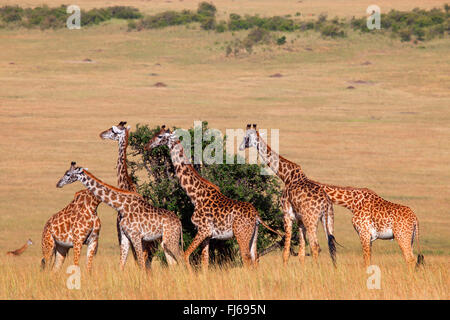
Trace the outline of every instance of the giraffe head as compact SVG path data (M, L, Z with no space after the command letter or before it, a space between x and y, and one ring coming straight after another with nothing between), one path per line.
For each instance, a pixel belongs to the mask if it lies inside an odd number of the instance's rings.
M27 241L27 245L33 245L33 243L31 239L28 239Z
M257 147L258 143L259 136L257 131L256 124L253 124L253 129L249 123L246 128L246 130L244 138L241 144L240 145L239 150L245 150L246 148Z
M123 121L122 121L116 126L112 126L111 128L100 133L100 138L105 139L113 140L116 141L120 141L121 138L125 138L126 134L126 132L130 130L130 126L126 127L125 126L127 122Z
M164 125L163 125L158 133L146 144L145 148L146 150L150 150L157 147L162 145L166 145L170 147L171 145L174 141L174 134Z
M84 171L85 169L80 167L76 167L76 162L71 162L71 166L69 170L66 171L64 175L58 182L56 186L61 189L64 185L73 183L79 180L80 180L81 176L84 175Z

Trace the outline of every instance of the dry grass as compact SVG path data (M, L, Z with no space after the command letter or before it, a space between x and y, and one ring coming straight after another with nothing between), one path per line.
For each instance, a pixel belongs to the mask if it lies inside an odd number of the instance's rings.
M32 299L75 298L208 298L298 299L305 298L404 299L411 298L448 299L450 242L449 199L450 169L450 113L448 39L435 40L418 46L383 37L350 33L347 39L325 40L313 32L287 34L287 45L282 47L259 47L252 56L225 58L225 41L245 36L245 32L219 34L181 27L129 33L124 22L113 21L105 25L74 31L0 30L0 125L2 129L0 149L0 298ZM263 258L257 271L238 269L214 270L192 279L182 270L171 272L156 265L151 282L130 263L124 275L117 271L118 254L114 211L102 204L99 209L102 227L99 251L92 278L83 279L82 290L75 292L65 289L65 274L51 276L37 272L40 259L39 241L45 220L72 200L74 192L82 188L78 183L57 191L55 184L73 159L108 183L115 184L116 145L100 140L98 133L121 120L135 123L162 124L190 127L194 120L208 120L213 128L241 128L250 122L265 128L280 128L280 152L301 165L307 175L316 180L336 184L370 187L389 200L411 206L421 222L421 244L427 263L426 270L409 277L395 242L381 241L374 242L374 262L382 267L382 291L367 290L359 243L347 210L336 206L336 239L346 247L339 251L340 269L333 271L326 253L322 251L320 268L309 265L303 271L294 258L287 270L280 267L280 252ZM257 10L253 1L215 2L220 11L246 13L294 13L301 10L273 1L262 1ZM312 12L335 12L343 15L362 15L355 6L344 10L341 5L351 1L304 1L299 5L310 6ZM150 11L195 6L196 2L127 1ZM2 253L19 247L30 237L37 243L17 259L7 258ZM384 1L386 6L408 9L421 5L419 1ZM352 84L356 90L346 90L351 81L366 80L373 84ZM89 6L105 6L105 1L89 1ZM165 88L152 87L157 82L168 84ZM21 5L38 5L42 2L29 1ZM442 5L429 0L426 7ZM273 73L281 73L284 77L270 78ZM321 247L326 248L322 232ZM175 285L166 286L167 278Z
M315 266L309 259L303 268L296 259L292 259L286 268L282 267L280 255L274 254L262 258L258 269L230 268L212 268L207 273L199 272L192 275L182 268L167 269L155 264L152 273L148 275L140 270L131 262L127 267L126 272L120 274L117 263L102 255L96 259L92 274L82 273L80 290L67 290L66 285L68 275L63 271L57 274L40 273L34 259L25 258L22 262L7 261L1 262L2 274L0 281L0 299L152 299L271 299L450 299L448 288L449 284L448 263L441 257L430 257L426 269L410 274L399 257L390 255L375 259L381 270L381 289L368 289L366 283L369 275L365 273L358 254L346 254L338 269L334 269L326 258L321 258L319 267ZM17 268L21 268L21 272L17 272Z

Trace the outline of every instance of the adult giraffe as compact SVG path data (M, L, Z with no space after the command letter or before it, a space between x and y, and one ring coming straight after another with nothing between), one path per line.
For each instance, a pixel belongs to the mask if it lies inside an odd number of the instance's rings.
M413 252L413 243L415 238L417 238L417 245L419 253L417 258L416 267L420 266L424 262L424 258L420 251L419 236L419 223L417 217L409 207L387 201L379 196L372 190L365 188L343 187L320 183L323 189L334 203L343 206L352 212L352 223L359 236L363 251L363 256L366 267L371 264L371 245L376 239L391 240L395 238L402 251L404 259L410 267L414 264L415 260Z
M307 178L300 166L286 159L271 149L269 145L262 139L254 123L253 127L248 123L244 138L239 148L241 150L252 147L256 148L264 163L268 165L274 172L285 184L281 199L281 204L284 215L285 241L283 253L283 261L286 266L290 253L290 245L292 233L292 224L295 219L299 227L299 259L301 263L304 263L306 252L305 250L306 244L305 238L307 237L309 241L313 258L317 262L319 251L319 247L317 235L317 226L320 219L326 233L331 258L334 265L336 265L336 250L334 234L334 215L332 203L319 184Z
M282 236L282 235L265 224L259 216L257 211L252 204L231 199L222 194L217 186L204 178L196 171L185 154L183 147L176 134L162 126L160 131L146 144L145 150L149 150L162 145L168 146L175 171L181 185L188 195L195 206L194 212L191 218L192 223L197 227L197 233L184 255L185 262L190 271L189 256L200 244L202 248L202 268L207 269L209 261L209 245L210 239L226 240L235 236L239 245L242 260L245 266L257 265L257 236L259 223L263 224L268 229Z
M105 140L106 139L117 141L119 147L117 165L117 178L118 180L117 185L119 189L125 190L133 192L137 192L137 188L128 173L127 164L127 155L126 151L128 144L129 133L130 127L125 127L127 122L122 121L116 126L114 126L100 133L100 138ZM143 247L144 259L146 263L146 267L150 269L153 256L157 248L158 244L156 241L144 241L142 245ZM117 226L119 245L121 245L121 240L120 221L121 217L119 213L117 216ZM135 261L137 258L134 247L130 245Z
M131 242L135 250L140 268L145 268L145 262L142 247L143 241L149 241L162 238L161 245L163 249L167 260L170 265L180 261L182 254L179 244L182 234L181 223L177 216L172 212L161 208L157 208L151 205L138 193L122 190L107 184L98 179L85 169L80 167L76 167L76 163L72 162L70 167L59 181L56 187L61 188L65 185L80 181L94 195L103 202L117 210L121 216L120 224L121 236L121 253L120 266L123 271Z

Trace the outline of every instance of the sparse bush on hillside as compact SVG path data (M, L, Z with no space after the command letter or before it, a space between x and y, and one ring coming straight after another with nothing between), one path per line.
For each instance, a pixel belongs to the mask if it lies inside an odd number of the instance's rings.
M232 52L234 56L238 56L242 52L244 51L250 54L253 52L253 46L260 44L269 44L275 42L269 31L258 27L251 30L246 37L242 40L237 38L230 44L226 48L226 53L228 57Z
M66 21L69 16L66 11L68 6L62 5L60 7L50 8L45 4L41 7L29 8L23 9L17 6L4 6L0 8L0 21L10 26L19 26L29 28L33 28L38 27L42 29L54 29L66 27ZM136 19L142 17L142 15L137 8L122 6L112 6L114 7L101 8L99 9L95 8L87 11L81 10L81 25L86 26L100 23L114 18L119 19Z
M269 31L287 32L313 30L320 32L323 37L345 37L348 29L358 30L365 33L372 32L391 33L404 41L423 41L448 35L450 31L450 7L447 3L441 8L426 10L417 8L407 12L392 10L385 14L381 14L381 30L368 30L366 17L356 18L341 21L336 17L330 20L325 13L320 14L316 20L303 20L300 13L296 13L294 18L290 15L267 17L261 17L257 15L241 15L234 13L229 14L228 20L216 21L217 8L211 2L200 2L196 11L187 10L162 12L154 15L143 16L137 8L126 6L116 6L104 8L97 8L81 12L81 20L82 26L95 25L114 18L129 20L128 30L138 30L161 28L180 25L188 25L192 23L199 23L202 30L214 30L218 32L246 30L257 28ZM65 5L53 9L45 5L40 7L24 9L17 6L4 6L0 8L0 27L19 27L48 29L64 28L68 16ZM244 47L247 52L252 50L251 42L236 40L235 49L239 46Z
M435 37L441 37L450 32L450 15L448 9L448 4L445 4L444 10L437 8L427 10L416 8L411 11L405 12L396 10L392 10L385 14L381 14L381 32L389 31L400 37L401 41L411 41L413 36L419 41L429 40ZM366 18L353 18L350 23L350 26L354 29L363 32L369 32L366 23Z
M183 233L185 248L189 245L196 233L194 226L191 221L191 217L194 211L194 207L190 199L182 188L176 175L171 160L168 148L164 146L156 148L148 152L144 150L145 144L159 131L159 127L150 128L146 125L137 125L135 131L130 133L129 144L138 160L128 162L133 179L137 182L139 192L153 205L173 211L180 217L183 227ZM194 166L201 175L218 186L223 194L233 199L250 202L256 207L262 219L275 229L282 230L282 216L278 204L280 193L280 186L275 176L260 175L260 166L247 164L203 164ZM235 240L211 241L211 259L219 263L224 261L233 260L238 257L238 247ZM278 237L263 227L259 227L258 246L260 250L273 244ZM143 169L149 178L142 182L136 178L136 173ZM200 251L198 249L193 256L194 261L198 261ZM204 133L208 128L207 122L203 122L202 127ZM190 129L191 136L193 142L194 130ZM208 142L203 142L203 149L207 146ZM163 259L163 255L160 251L158 255ZM226 149L224 144L224 160ZM192 155L194 152L192 143Z

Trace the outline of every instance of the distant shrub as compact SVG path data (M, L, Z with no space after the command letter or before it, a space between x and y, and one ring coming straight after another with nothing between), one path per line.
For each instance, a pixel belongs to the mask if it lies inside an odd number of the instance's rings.
M345 32L337 25L333 23L329 23L321 26L320 31L322 36L329 37L334 37L332 38L339 37L345 37Z
M277 39L277 45L282 45L286 43L286 38L287 37L283 36Z
M20 21L21 21L23 13L24 10L21 7L17 6L5 6L1 8L0 9L0 17L4 22L9 23Z
M38 27L43 30L51 28L62 28L66 26L66 21L69 16L67 12L67 6L63 5L57 7L51 8L45 5L39 7L23 9L17 6L5 6L0 9L0 20L7 24L13 24L22 26L28 28L33 28ZM122 19L135 19L143 16L142 15L137 8L122 6L115 6L98 9L97 8L86 11L82 10L81 13L81 22L82 26L94 25L113 18Z
M214 17L215 15L217 10L215 6L211 3L206 2L202 2L198 4L197 14L199 14L200 15Z
M417 41L429 40L437 36L441 37L450 31L448 27L450 24L450 17L447 3L444 7L444 10L437 8L427 10L416 8L411 11L405 12L396 10L392 10L385 14L381 14L381 28L386 31L390 31L395 35L399 36L402 41L410 41L414 36ZM350 23L350 26L354 29L363 32L369 32L366 23L366 18L361 18L357 19L353 18Z
M404 28L400 30L398 32L400 36L401 41L410 41L411 39L412 32L411 31L409 28Z
M142 17L143 16L139 11L139 9L133 7L125 6L115 6L111 7L106 8L110 14L112 18L129 20L130 19L137 19Z
M227 29L227 25L225 21L221 21L217 23L216 24L215 28L216 32L217 32L221 33L226 31Z

